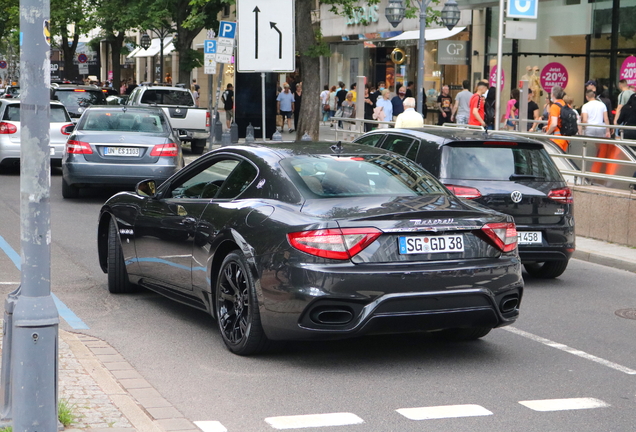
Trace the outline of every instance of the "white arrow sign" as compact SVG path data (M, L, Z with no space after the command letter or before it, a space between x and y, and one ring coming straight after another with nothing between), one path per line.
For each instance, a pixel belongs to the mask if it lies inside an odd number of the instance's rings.
M238 72L293 72L295 68L295 21L294 0L238 0L237 5L238 40L237 50Z

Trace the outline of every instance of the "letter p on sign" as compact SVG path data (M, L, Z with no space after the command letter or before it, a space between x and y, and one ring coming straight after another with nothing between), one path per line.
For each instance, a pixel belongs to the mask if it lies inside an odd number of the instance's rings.
M224 38L233 39L235 38L236 28L236 22L222 21L220 23L219 37Z

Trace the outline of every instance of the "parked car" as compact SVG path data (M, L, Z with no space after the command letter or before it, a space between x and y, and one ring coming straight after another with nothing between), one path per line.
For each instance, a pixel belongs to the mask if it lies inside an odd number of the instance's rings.
M20 94L20 87L18 86L7 86L5 89L4 93L2 94L2 98L10 99L11 98L18 98Z
M183 154L179 142L162 110L157 108L129 108L113 106L94 107L86 109L68 139L62 163L63 174L62 185L63 198L75 198L79 196L80 188L109 186L113 187L132 188L142 179L153 178L158 185L184 166Z
M67 109L72 119L79 119L85 109L94 105L107 105L106 97L99 87L91 85L69 85L51 85L51 96L52 100L59 100Z
M448 189L458 196L513 216L518 229L519 243L519 254L527 272L532 276L544 278L556 278L564 272L575 249L575 225L573 213L573 194L541 143L528 139L495 133L461 129L423 128L419 129L379 129L358 137L355 142L379 147L399 153L415 161L445 184Z
M191 91L185 88L143 84L135 88L126 102L128 106L157 106L162 108L173 126L178 132L181 141L190 142L193 154L202 154L209 136L210 120L209 111L205 108L198 108Z
M15 165L19 164L21 155L21 144L20 99L0 99L0 165ZM67 138L70 133L67 129L72 123L68 113L63 105L58 102L50 102L50 151L51 165L60 167Z
M268 341L351 337L364 334L436 331L448 337L467 340L483 337L493 328L513 323L517 319L523 290L515 227L511 217L453 196L435 178L407 158L367 146L314 142L226 147L207 153L160 185L151 179L138 184L135 192L122 192L112 197L101 208L98 226L99 265L108 276L108 289L113 293L128 293L138 285L214 315L224 343L234 354L247 355L266 349Z

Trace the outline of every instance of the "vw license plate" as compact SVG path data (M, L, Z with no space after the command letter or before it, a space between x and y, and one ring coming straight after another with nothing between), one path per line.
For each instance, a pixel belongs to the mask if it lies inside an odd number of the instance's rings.
M518 238L518 244L542 244L542 232L517 232Z
M464 248L463 235L448 235L444 236L419 236L399 237L399 254L417 254L440 253L448 253L463 252Z
M140 149L135 147L131 148L127 147L105 147L104 151L104 155L109 156L140 156Z

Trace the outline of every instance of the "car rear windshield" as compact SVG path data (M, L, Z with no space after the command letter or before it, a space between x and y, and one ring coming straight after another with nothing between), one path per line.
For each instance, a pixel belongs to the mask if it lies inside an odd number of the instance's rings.
M78 127L79 130L94 131L118 131L133 132L156 133L166 133L169 129L166 118L161 114L154 112L125 112L120 109L116 111L105 111L101 109L87 112L82 119L81 123Z
M445 190L435 178L412 161L406 158L383 154L384 155L358 155L354 156L338 155L316 155L298 156L283 160L281 164L297 186L318 197L335 197L377 195L404 196L417 196L433 194L446 194Z
M70 118L66 110L63 106L57 105L52 105L50 115L50 122L54 123L71 122ZM20 122L20 104L12 104L7 106L3 115L3 120Z
M150 104L171 105L194 106L194 100L188 91L168 90L161 90L149 89L144 92L140 102Z
M74 90L57 90L55 94L59 101L68 106L76 106L87 107L93 105L102 105L106 104L105 98L102 92L98 90L72 89Z
M540 181L561 181L562 178L547 152L542 148L533 146L513 145L480 145L470 146L460 145L456 146L448 145L444 147L443 166L441 177L452 179L481 180L515 180L524 179Z

